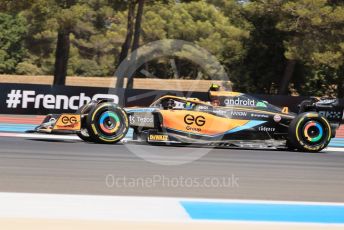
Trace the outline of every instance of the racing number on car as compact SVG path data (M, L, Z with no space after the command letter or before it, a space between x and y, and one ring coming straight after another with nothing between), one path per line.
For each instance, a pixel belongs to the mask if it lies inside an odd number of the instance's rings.
M282 110L283 115L284 114L288 114L289 112L289 107L284 107Z
M196 124L197 126L201 126L200 127L205 125L206 121L204 116L198 116L196 117L190 114L187 114L184 118L184 122L188 125Z

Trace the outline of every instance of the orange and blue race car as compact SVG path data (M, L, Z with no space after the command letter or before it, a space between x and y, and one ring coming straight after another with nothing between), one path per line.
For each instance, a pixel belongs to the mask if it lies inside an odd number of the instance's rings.
M196 98L188 98L172 96L162 96L148 107L141 107L123 108L109 101L93 101L83 106L74 114L51 114L46 117L42 124L35 129L36 132L53 133L76 133L83 141L110 144L114 144L124 139L129 129L133 130L133 141L139 141L154 144L167 144L186 145L193 144L210 146L252 148L264 148L285 149L312 152L319 152L327 146L335 134L343 119L343 110L337 99L314 99L303 101L299 106L299 113L291 113L288 108L280 108L245 94L214 89L209 91L209 101L202 101Z

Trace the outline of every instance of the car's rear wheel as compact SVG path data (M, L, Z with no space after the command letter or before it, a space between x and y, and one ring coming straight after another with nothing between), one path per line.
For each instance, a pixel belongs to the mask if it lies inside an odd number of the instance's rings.
M331 127L327 119L314 112L310 112L306 113L303 113L297 116L291 123L289 127L289 144L294 147L300 151L313 152L318 152L327 147L331 139L332 133Z
M86 119L86 126L90 137L93 141L98 143L113 144L118 142L124 138L128 131L129 127L129 123L128 118L126 112L115 104L111 103L100 103L90 111Z

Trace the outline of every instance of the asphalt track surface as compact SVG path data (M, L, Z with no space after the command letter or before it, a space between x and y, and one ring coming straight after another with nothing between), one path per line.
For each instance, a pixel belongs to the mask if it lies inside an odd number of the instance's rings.
M161 196L178 197L207 198L308 201L344 202L344 152L311 153L259 150L213 149L199 160L186 164L171 166L161 165L148 162L132 153L125 145L108 145L90 144L75 140L52 140L6 137L0 137L0 192L17 192L40 193L107 195ZM181 178L233 178L232 184L209 186L196 186L180 182ZM140 183L134 185L126 183L132 179L145 178L156 178L157 175L164 178L165 182L150 184ZM153 152L160 151L160 157L166 157L161 151L162 147L141 145L142 150ZM164 147L177 154L193 150L187 147ZM112 178L124 178L120 184L114 184ZM178 180L177 184L173 184L171 180Z

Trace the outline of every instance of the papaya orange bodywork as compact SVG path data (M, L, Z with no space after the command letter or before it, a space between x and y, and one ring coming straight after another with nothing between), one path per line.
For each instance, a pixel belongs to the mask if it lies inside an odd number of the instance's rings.
M247 124L250 120L242 120L226 118L213 115L208 113L195 111L175 110L162 110L160 112L163 118L163 127L175 130L189 133L199 135L208 135L210 136L222 134L228 131Z

